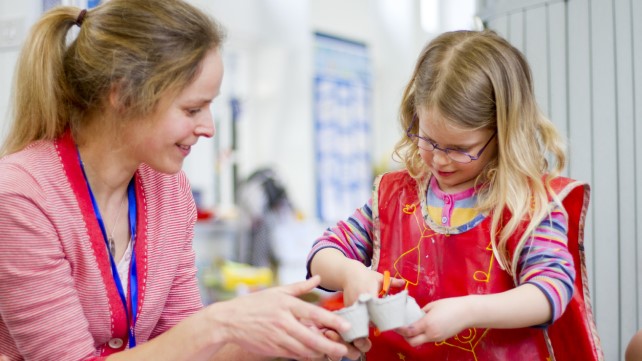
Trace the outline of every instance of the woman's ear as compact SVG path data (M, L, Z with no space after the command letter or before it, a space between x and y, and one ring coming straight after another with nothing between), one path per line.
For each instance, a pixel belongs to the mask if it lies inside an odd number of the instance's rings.
M122 114L126 112L128 100L124 93L124 89L125 85L123 80L119 80L113 82L110 87L108 95L108 106L117 113Z

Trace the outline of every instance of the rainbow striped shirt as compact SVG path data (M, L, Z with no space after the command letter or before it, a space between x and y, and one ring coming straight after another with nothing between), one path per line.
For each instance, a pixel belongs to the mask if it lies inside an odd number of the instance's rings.
M539 288L548 299L552 310L552 319L545 326L550 324L560 317L573 296L575 273L573 259L567 247L567 221L564 211L557 205L535 230L531 238L524 247L519 257L519 284L530 283ZM309 262L319 250L330 247L338 249L349 258L357 260L367 266L371 265L373 250L372 239L373 233L372 210L372 198L366 204L356 210L347 220L338 222L335 226L329 228L314 243L307 260L308 277L310 277ZM473 228L486 217L475 209L477 197L474 188L453 194L447 194L441 191L436 182L431 182L427 196L428 215L437 223L450 227L455 227L461 231Z

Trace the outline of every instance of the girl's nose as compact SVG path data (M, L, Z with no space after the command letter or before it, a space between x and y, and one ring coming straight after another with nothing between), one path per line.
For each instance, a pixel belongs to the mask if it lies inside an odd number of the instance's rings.
M435 149L432 151L433 159L434 161L439 164L447 164L451 162L450 158L446 152L440 149Z

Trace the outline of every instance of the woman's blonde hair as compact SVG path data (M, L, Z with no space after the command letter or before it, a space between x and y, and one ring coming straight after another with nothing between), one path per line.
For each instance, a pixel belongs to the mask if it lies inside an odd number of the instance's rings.
M57 7L47 12L33 27L20 54L14 79L13 123L0 154L4 155L19 151L34 140L56 138L69 127L75 132L88 117L86 115L100 111L112 90L118 89L116 103L122 119L129 119L150 114L165 93L179 91L189 84L198 72L201 61L210 50L220 47L225 36L222 27L213 19L182 0L109 0L79 17L81 9L65 6ZM68 32L75 25L80 26L76 39L68 43Z
M444 33L433 40L422 50L411 78L404 91L400 111L400 122L404 131L410 127L418 109L435 110L454 125L467 129L489 129L497 132L497 157L487 165L476 181L486 183L487 187L482 187L478 197L478 210L492 214L491 238L495 254L502 267L515 275L517 267L517 256L511 259L507 251L507 240L524 220L528 221L527 234L534 230L548 210L549 195L556 199L550 188L549 181L560 173L565 165L566 159L563 141L552 123L539 110L535 99L530 68L522 53L493 31L459 31ZM410 174L422 184L427 184L426 180L430 175L426 166L419 155L418 145L405 135L395 146L395 154L401 158ZM512 216L504 225L503 213L506 209ZM416 123L411 131L417 133ZM550 168L548 157L554 161ZM517 249L521 250L525 237Z

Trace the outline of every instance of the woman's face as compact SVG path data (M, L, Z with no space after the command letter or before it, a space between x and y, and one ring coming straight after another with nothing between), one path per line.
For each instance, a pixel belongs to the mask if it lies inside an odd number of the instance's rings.
M419 154L437 181L442 191L449 193L456 193L471 188L474 184L475 180L487 164L496 157L496 139L491 139L495 133L489 129L478 129L474 130L455 127L452 122L444 118L436 111L418 111L418 130L419 136L426 138L436 145L439 149L429 150L419 149ZM467 153L475 156L483 149L478 159L464 164L453 161L442 149L446 148Z
M146 119L139 120L134 124L131 135L136 137L136 144L134 152L139 161L147 164L159 172L170 174L178 172L181 168L184 160L200 137L212 137L215 132L214 124L210 108L210 104L219 93L223 74L223 66L221 56L218 50L211 50L203 60L200 71L196 76L193 82L176 95L168 95L162 98L158 105L157 110Z

